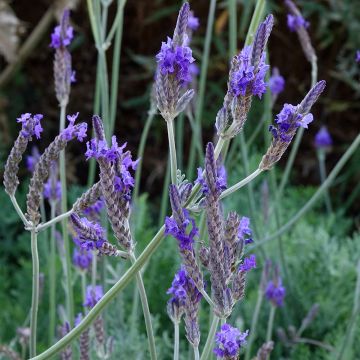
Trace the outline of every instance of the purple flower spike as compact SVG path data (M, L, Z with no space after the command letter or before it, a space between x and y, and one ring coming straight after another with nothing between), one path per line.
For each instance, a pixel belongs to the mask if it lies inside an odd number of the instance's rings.
M238 230L238 236L239 240L244 241L245 244L248 244L253 242L252 238L251 237L252 233L252 229L250 227L250 220L249 218L244 216L244 217L241 218Z
M291 32L292 31L293 32L298 30L301 28L307 29L309 27L310 23L303 18L303 17L299 15L299 16L288 14L287 17L287 25Z
M275 67L272 72L272 75L269 80L269 87L273 95L277 95L284 91L285 83L285 79L280 75L279 70L279 69Z
M60 201L61 199L61 183L60 181L56 181L54 185L52 182L52 179L48 178L50 179L44 184L44 189L43 194L45 199Z
M360 63L360 50L357 50L356 53L355 59L357 63Z
M69 120L69 124L62 132L62 136L68 141L74 137L75 135L79 141L82 142L87 135L87 123L83 123L78 127L77 128L74 124L79 114L79 112L75 113L77 114L69 115L67 117L68 122Z
M248 272L252 269L256 268L256 258L253 254L248 257L244 259L243 263L240 265L239 270L244 272Z
M56 49L70 45L71 42L73 38L73 27L69 25L69 18L70 14L69 10L65 10L62 17L60 25L59 25L54 28L54 32L51 35L51 40L50 47Z
M96 286L94 287L90 285L87 288L86 293L86 297L85 301L84 306L89 308L93 308L102 297L103 295L103 290L102 286Z
M315 136L315 147L319 149L325 148L329 148L333 143L332 137L331 136L326 127L327 126L322 126Z
M282 285L282 281L280 277L281 276L276 276L274 280L268 282L265 292L266 298L271 302L273 306L279 307L283 306L284 298L286 294L286 289Z
M248 335L248 329L246 332L242 333L237 329L228 324L224 324L219 332L215 336L216 346L213 351L218 357L228 360L233 360L237 359L241 348L246 344L246 338Z

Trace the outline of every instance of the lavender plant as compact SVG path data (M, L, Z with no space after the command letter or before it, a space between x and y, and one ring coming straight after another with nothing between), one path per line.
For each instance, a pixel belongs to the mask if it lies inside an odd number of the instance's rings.
M69 12L65 11L60 24L52 35L51 47L55 49L54 69L55 91L60 108L60 133L39 157L34 151L27 165L32 170L25 215L16 200L19 164L30 141L40 137L42 115L23 114L18 120L22 127L8 158L4 175L4 187L26 229L31 233L31 247L33 262L33 289L30 331L30 358L35 359L47 359L60 352L62 359L72 359L71 343L79 337L80 359L89 359L94 339L98 358L107 359L111 354L111 341L106 340L103 310L128 283L135 278L142 306L151 359L158 359L151 316L141 270L167 235L176 238L181 265L167 293L171 296L167 304L167 312L174 325L174 359L180 359L180 325L183 318L187 340L193 349L195 359L207 359L212 352L219 358L238 359L249 335L249 359L254 326L249 330L243 331L233 326L234 320L231 316L235 307L245 299L246 278L260 265L251 247L255 245L249 218L233 211L225 212L222 200L247 184L263 172L271 169L281 158L299 130L307 128L314 118L310 111L325 88L325 81L315 82L303 100L297 105L285 104L269 129L273 139L256 170L242 180L229 187L224 163L229 142L243 131L254 97L261 99L269 86L274 100L284 87L284 80L275 69L269 83L265 79L270 66L266 62L266 47L275 20L269 15L261 22L261 6L256 8L253 25L256 29L253 40L231 59L226 95L215 119L216 140L206 145L203 168L199 168L197 180L192 184L178 168L174 128L175 118L187 108L195 92L189 88L194 60L189 43L189 34L200 24L185 2L179 12L173 36L162 43L161 50L156 56L157 66L155 78L156 106L167 125L171 178L168 193L172 212L164 220L164 224L140 255L136 258L136 242L130 216L133 209L132 192L137 185L134 176L139 160L134 160L124 144L120 146L115 135L110 138L113 126L96 115L92 117L93 138L86 145L85 158L95 160L99 170L99 180L87 189L68 211L65 160L64 151L69 142L76 139L81 142L86 138L87 123L74 124L80 113L65 116L74 77L68 47L73 37L73 29L69 24ZM39 293L39 261L37 247L37 234L51 226L51 241L54 246L55 226L61 220L64 242L64 270L66 278L65 292L67 303L66 318L61 329L59 341L41 354L36 354L37 317ZM266 341L259 349L255 358L259 360L268 359L273 348L272 333L276 308L283 305L285 290L276 267L274 277L269 279L269 268L266 264L259 292L259 301L254 313L255 325L262 298L266 297L271 304ZM120 263L130 260L131 266L109 290L99 284L96 266L97 262L111 257ZM317 62L306 32L308 25L291 1L285 1L289 9L288 26L297 32L309 62ZM74 236L73 264L81 279L83 306L82 313L75 321L70 256L69 232ZM121 13L117 13L114 24L107 38L97 27L93 5L89 0L89 10L99 55L103 57ZM201 353L200 308L207 303L212 321ZM51 209L51 220L43 219L39 210L42 199L48 199ZM50 318L55 321L54 289L51 294ZM109 116L107 99L103 100L102 113ZM108 88L105 72L101 81L104 91ZM317 143L326 142L325 135L317 135ZM197 225L197 218L199 214L205 223ZM55 253L53 245L50 258L54 260ZM102 58L102 66L106 68L106 59ZM103 207L107 214L100 215ZM53 271L50 281L55 282ZM94 332L89 330L92 323ZM69 123L65 128L66 117ZM152 105L152 117L155 111Z

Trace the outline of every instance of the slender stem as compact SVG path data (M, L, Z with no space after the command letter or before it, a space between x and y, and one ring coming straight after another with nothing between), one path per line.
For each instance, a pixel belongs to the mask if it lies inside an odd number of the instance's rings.
M112 40L120 23L124 22L123 21L123 9L125 5L126 1L127 0L120 0L120 5L118 6L118 10L112 26L106 39L104 42L104 46L106 47L110 46Z
M207 360L210 354L213 347L213 344L215 335L219 322L220 318L215 315L214 315L213 319L208 335L203 351L201 355L201 360Z
M204 289L202 291L201 289L201 294L202 294L204 298L212 308L214 308L214 304L212 300Z
M56 250L55 227L55 223L53 223L51 227L50 244L49 268L49 344L52 344L55 336L56 318ZM56 202L51 201L51 219L55 218L56 206Z
M133 290L132 305L131 320L130 335L130 339L134 340L136 332L137 328L138 313L139 301L139 295L137 286L135 285Z
M146 119L144 128L142 132L139 146L137 154L139 161L135 175L135 185L133 198L135 202L138 198L141 178L142 167L143 163L143 158L145 147L149 132L151 126L155 115L156 114L154 109L150 109L148 113L147 119Z
M204 46L204 51L203 49L201 68L198 93L197 100L195 116L195 125L196 131L192 135L189 160L187 171L188 174L192 174L194 169L194 164L196 147L196 143L198 142L202 143L202 138L201 125L203 109L204 105L205 93L206 82L208 69L209 59L211 44L215 14L216 6L216 0L211 0L210 3L207 21L207 25Z
M36 355L37 333L37 316L38 312L39 292L39 261L37 243L37 234L34 228L31 231L31 242L32 264L33 268L32 275L32 302L31 306L30 329L30 357L34 357Z
M92 261L91 276L91 285L94 289L95 288L97 280L97 256L95 251L93 251Z
M256 328L258 321L259 316L261 307L263 300L263 291L259 290L256 304L255 309L253 313L251 324L250 335L247 343L246 350L245 360L249 360L251 355L251 351L252 345L256 337Z
M174 322L174 351L173 360L179 360L179 322Z
M86 296L86 290L87 286L86 277L86 272L85 270L81 270L80 272L81 278L82 294L83 299L85 302Z
M322 348L330 352L331 352L335 351L334 347L333 347L330 345L313 339L303 338L296 338L295 343L299 343L308 344L314 345Z
M124 5L127 0L118 0L117 5L117 13L120 13L119 21L116 24L116 31L114 48L113 53L112 71L111 80L111 85L110 108L110 126L111 134L114 132L116 115L116 108L118 100L118 83L120 68L120 60L122 43L123 29Z
M329 175L323 183L315 193L305 205L284 225L277 231L264 239L249 247L252 251L255 247L260 246L269 241L281 235L293 227L293 226L306 212L310 210L317 201L324 193L327 188L331 185L339 173L351 156L357 149L360 144L360 133L354 140L350 146L337 163Z
M268 322L267 329L266 342L269 342L272 338L272 334L274 322L275 315L276 311L276 307L272 305L271 306Z
M172 184L176 184L177 182L177 163L176 152L175 137L174 132L173 119L168 119L166 120L167 128L169 145L170 163L171 180Z
M10 199L17 213L23 222L26 228L27 227L30 225L21 209L17 202L17 201L14 195L10 195Z
M244 186L250 182L260 174L262 173L262 170L261 169L257 169L249 175L244 179L230 187L221 193L220 198L221 199L222 199L230 195Z
M62 220L67 218L75 211L72 209L68 211L51 219L47 222L42 224L40 224L36 227L36 231L39 232L40 232L57 223L58 222L62 221Z
M180 169L184 168L183 165L183 158L184 138L184 121L185 115L183 111L182 113L180 113L176 122L176 138L177 156L178 166Z
M250 24L247 34L245 42L245 46L249 45L252 42L255 35L256 30L258 27L260 23L263 16L264 11L266 3L265 0L257 0L256 6L254 10L254 11Z
M73 291L71 279L71 265L70 248L68 232L67 225L68 227L67 216L62 219L62 233L64 246L65 266L66 299L67 305L67 313L69 318L69 322L72 327L74 318ZM62 197L61 198L61 210L63 214L67 213L67 194L66 173L65 152L63 149L60 153L59 165ZM64 130L65 126L66 109L66 105L60 107L60 132Z
M198 360L200 359L199 348L194 346L193 348L194 354L194 360Z
M319 164L319 169L321 182L322 184L325 180L326 178L326 167L325 163L326 157L325 151L321 149L320 148L317 152ZM324 197L325 199L325 204L327 211L327 212L329 216L332 212L332 207L330 198L328 190L326 190L325 193Z
M170 168L169 161L167 162L166 173L164 179L162 194L160 208L159 225L158 223L159 228L163 223L167 212L168 206L168 190L170 182Z
M150 312L146 293L141 273L141 271L136 273L136 279L140 297L142 305L146 328L148 340L149 344L150 356L152 360L157 360L155 341L151 320L151 316ZM136 258L134 254L130 254L130 259L133 265L136 261Z

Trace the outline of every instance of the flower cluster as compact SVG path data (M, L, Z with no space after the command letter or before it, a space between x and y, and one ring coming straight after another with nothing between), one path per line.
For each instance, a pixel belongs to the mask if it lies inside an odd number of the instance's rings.
M183 209L184 219L185 219L181 224L172 217L166 217L165 222L165 234L175 237L178 241L180 249L185 249L190 250L192 249L195 237L199 235L199 232L194 219L190 217L189 212L185 209ZM190 231L187 230L190 229Z
M265 292L266 297L273 305L278 307L283 305L284 298L286 294L286 289L282 285L282 281L280 277L281 276L276 276L276 278L268 282Z
M64 47L69 46L73 38L73 27L69 25L69 16L70 14L68 10L65 10L61 21L61 24L55 27L53 32L51 35L51 40L50 47L57 49L61 47Z
M360 50L357 50L356 52L355 59L357 63L360 63Z
M194 16L191 11L188 20L188 28L193 31L196 31L199 27L200 25L199 18Z
M264 79L269 66L265 64L266 56L264 52L256 69L254 65L253 66L251 61L252 57L252 44L244 48L241 52L239 56L240 64L239 68L233 72L230 81L230 88L232 92L235 97L244 96L250 93L257 96L261 98L262 94L266 92L266 84Z
M221 330L215 335L216 346L213 351L218 357L228 360L233 360L237 359L241 348L246 344L246 339L248 335L248 329L246 332L242 333L237 329L226 323L221 326Z
M288 14L287 17L287 25L291 32L292 31L296 31L300 29L301 28L303 28L307 29L309 26L310 25L308 21L306 21L301 15L295 16L297 15Z
M42 114L36 114L32 116L32 114L30 113L23 113L18 119L17 117L17 122L22 124L22 128L21 132L20 132L22 136L28 139L30 139L35 135L37 139L40 139L40 135L43 130L43 129L40 122L42 120L43 116Z
M243 260L242 264L239 266L239 270L244 272L248 272L253 269L256 268L256 256L253 254Z
M44 198L50 200L50 199L59 200L61 199L61 193L62 195L61 188L61 182L56 180L54 184L51 178L49 178L47 182L44 185L44 190L43 192Z
M227 188L227 176L226 169L219 157L216 163L216 187L219 193L220 193ZM204 177L204 171L200 166L197 170L197 179L195 180L195 184L197 184L201 185L201 189L203 194L206 195L209 191L206 181Z
M269 130L272 134L275 139L281 138L280 139L285 142L290 142L293 137L288 134L298 127L302 127L307 129L309 124L313 121L313 116L310 112L304 116L298 112L298 107L294 106L290 104L285 104L280 113L276 117L275 124L276 122L277 127L270 125Z
M67 117L68 122L69 120L69 125L62 131L61 136L65 138L67 141L71 140L75 135L79 141L82 142L87 135L87 124L85 123L81 123L80 126L74 126L74 124L79 114L79 112L75 113L77 114L69 115Z
M101 212L101 211L104 207L104 202L103 198L100 198L91 205L84 209L83 212L87 217L93 218L97 218Z
M239 240L245 241L244 242L245 244L249 244L253 242L252 238L251 237L252 233L252 229L250 227L250 219L247 217L243 216L240 221L240 223L238 229L238 234Z
M181 85L185 85L192 80L190 65L196 60L192 56L192 51L190 47L183 45L175 46L172 39L168 37L167 42L163 42L161 48L160 52L156 55L156 59L158 63L158 71L160 71L162 75L171 75L175 76Z
M285 81L284 77L280 75L278 68L274 68L271 76L269 79L269 87L273 95L277 95L283 92L285 85Z
M84 306L89 308L93 308L97 303L103 296L103 290L102 286L98 285L95 286L89 285L86 290L86 300L85 298Z
M89 269L92 263L93 256L91 252L92 251L87 250L83 248L79 248L75 247L74 249L73 256L73 264L77 267L82 270L85 270ZM81 242L79 240L75 239L74 240L75 243Z
M327 148L331 146L333 143L332 137L325 126L322 126L315 136L315 141L314 141L316 148L321 149Z

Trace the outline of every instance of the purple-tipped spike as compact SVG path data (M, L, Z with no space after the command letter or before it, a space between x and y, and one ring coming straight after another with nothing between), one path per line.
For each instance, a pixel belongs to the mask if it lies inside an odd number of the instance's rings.
M94 115L92 118L93 127L95 134L96 138L100 141L105 140L105 134L103 124L101 119L98 115Z
M182 46L186 37L186 32L187 30L190 11L190 7L188 2L185 2L182 6L179 12L176 25L174 32L173 38L174 46Z
M304 115L308 113L313 105L324 90L326 85L326 81L322 80L315 84L314 86L308 93L300 104L299 107L299 113L303 114Z

